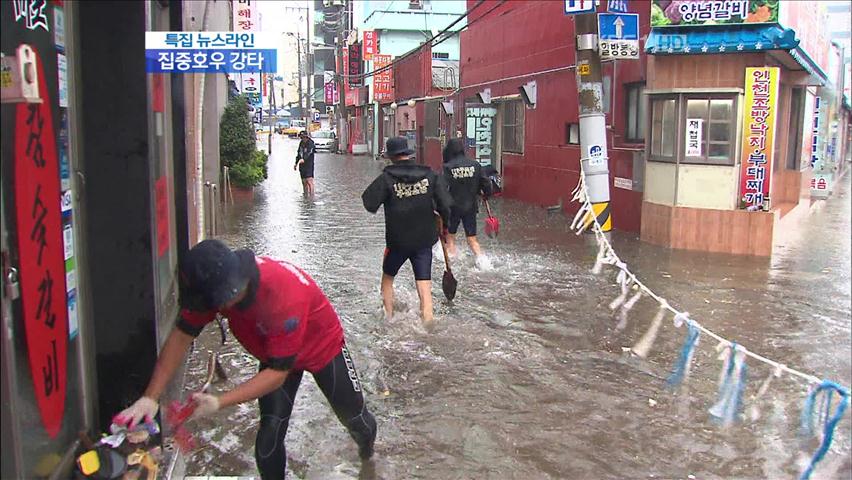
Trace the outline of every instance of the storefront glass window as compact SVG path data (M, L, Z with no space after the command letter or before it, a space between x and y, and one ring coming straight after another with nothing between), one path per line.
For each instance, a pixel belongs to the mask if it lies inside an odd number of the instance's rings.
M656 97L652 101L652 111L650 160L671 162L678 161L691 164L734 165L735 137L736 125L734 96L709 96L681 94L673 98ZM675 145L682 145L679 149Z

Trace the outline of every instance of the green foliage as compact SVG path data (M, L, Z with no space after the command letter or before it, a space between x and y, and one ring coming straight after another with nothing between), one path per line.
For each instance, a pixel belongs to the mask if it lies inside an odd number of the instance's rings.
M242 161L251 161L252 152L256 150L255 133L249 116L248 104L245 96L241 95L229 99L220 122L220 158L223 165L233 168L238 163Z
M220 159L223 166L229 167L229 175L231 183L235 186L243 188L250 188L259 184L267 178L267 163L268 157L265 152L257 150L254 128L249 117L247 98L242 95L231 98L226 107L220 122Z
M267 164L268 160L268 156L266 152L259 150L255 150L252 156L252 160L247 162L237 162L231 167L229 173L231 182L235 186L243 188L250 188L259 184L268 177L268 173Z

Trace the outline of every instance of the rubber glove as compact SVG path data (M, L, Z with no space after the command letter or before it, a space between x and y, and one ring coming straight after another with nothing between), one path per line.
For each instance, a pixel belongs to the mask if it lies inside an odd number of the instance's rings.
M115 416L112 421L113 423L121 426L125 426L129 429L133 428L141 422L153 422L154 418L158 412L159 406L157 401L151 398L143 396L141 397L129 407L124 410Z

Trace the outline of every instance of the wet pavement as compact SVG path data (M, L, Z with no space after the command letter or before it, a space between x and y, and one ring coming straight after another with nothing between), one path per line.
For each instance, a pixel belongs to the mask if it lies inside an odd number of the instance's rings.
M477 271L463 241L454 268L460 287L453 305L445 303L438 284L433 286L438 330L430 335L420 326L413 275L406 265L397 279L397 313L390 323L382 318L379 291L380 265L384 244L383 216L366 213L359 196L384 164L371 158L317 154L315 199L304 199L298 175L292 170L296 140L277 139L268 178L252 200L228 207L225 242L294 262L309 272L326 292L341 317L354 360L379 426L375 472L361 472L356 448L308 374L302 384L287 437L288 469L292 478L417 478L570 479L661 478L736 479L795 478L804 457L815 445L796 436L805 385L788 377L773 382L768 394L758 404L761 416L724 430L709 420L707 410L715 401L720 362L706 337L695 354L692 374L679 391L670 391L665 382L684 335L666 320L647 362L622 353L641 336L656 311L655 303L644 299L631 311L626 329L616 330L617 318L606 307L617 294L613 274L594 277L590 272L596 250L590 236L578 237L567 229L571 218L508 200L493 202L502 225L499 240L479 239L495 265L493 271ZM850 331L850 184L848 175L837 193L796 227L796 234L786 235L772 260L668 250L639 242L635 235L615 232L612 241L621 258L656 292L716 332L770 358L850 386L852 382L852 335ZM202 447L188 459L188 475L255 475L253 447L257 423L257 406L252 402L199 421ZM189 363L189 389L201 385L207 349L219 349L231 380L215 387L221 390L253 376L257 366L231 337L221 350L217 328L206 329ZM832 449L813 478L852 478L850 435L852 415L846 413ZM745 407L750 412L750 399L770 369L751 361ZM432 278L440 279L442 263L435 261Z

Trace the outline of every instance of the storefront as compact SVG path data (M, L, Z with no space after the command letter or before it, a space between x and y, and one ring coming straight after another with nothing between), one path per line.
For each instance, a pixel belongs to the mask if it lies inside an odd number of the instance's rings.
M4 2L0 4L1 48L6 57L25 55L38 85L37 102L6 98L6 71L2 109L2 257L3 263L2 414L3 431L2 478L68 478L79 450L79 432L95 437L108 428L112 415L136 400L145 387L161 343L177 315L176 263L181 250L189 246L189 187L195 183L187 167L184 131L183 78L146 73L143 55L146 30L182 30L180 3L144 2Z
M828 46L823 38L810 38L818 21L817 8L807 16L797 7L787 7L778 2L761 0L748 2L653 2L652 31L646 45L649 61L647 85L649 138L645 150L646 165L641 234L643 240L675 248L767 256L771 255L774 230L787 213L809 208L812 172L810 124L819 101L817 89L826 82L825 57L818 51L819 45ZM777 22L782 20L798 28L798 32Z

